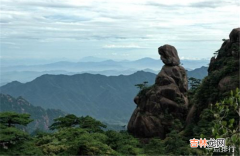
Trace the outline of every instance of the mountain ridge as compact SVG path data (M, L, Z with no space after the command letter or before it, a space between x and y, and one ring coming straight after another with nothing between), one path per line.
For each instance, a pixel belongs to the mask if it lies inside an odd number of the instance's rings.
M128 76L123 75L117 76L106 76L98 74L95 75L86 73L85 74L67 75L52 75L46 74L41 76L30 82L24 83L23 84L19 83L15 86L9 85L2 86L0 89L1 92L5 94L9 94L14 97L21 96L29 100L32 104L36 106L40 106L46 109L51 108L55 109L58 108L68 113L72 113L78 115L90 115L100 119L100 120L105 121L112 123L117 121L119 123L126 123L131 112L135 108L131 105L132 101L132 97L139 91L134 85L140 83L147 80L151 85L155 80L155 74L147 72L140 71Z
M126 60L121 60L115 61L117 60L108 59L100 61L94 62L93 60L92 62L84 61L73 62L67 61L61 61L50 63L38 65L25 65L11 66L3 67L2 71L3 70L10 70L12 71L14 69L20 71L18 70L29 69L34 69L35 67L35 71L37 71L36 69L40 68L49 67L53 68L53 69L51 70L56 70L52 67L59 66L75 66L75 67L80 65L91 66L95 65L96 67L103 64L107 62L110 63L111 63L112 66L124 66L125 68L130 65L132 66L141 63L144 68L148 68L148 66L152 68L158 68L158 66L152 66L155 65L163 65L159 59L155 59L147 57L132 61ZM183 66L185 66L185 68L193 68L193 69L197 68L201 66L206 66L209 61L210 60L182 60ZM142 70L138 68L136 68L139 70ZM151 64L151 66L148 65Z
M129 75L139 71L133 68L128 68L130 69L122 70L108 70L98 71L94 70L78 72L70 72L62 70L56 70L39 72L35 71L16 71L2 72L1 75L1 86L2 86L8 83L16 80L23 83L31 81L35 79L35 78L45 74L50 74L59 75L63 74L66 75L70 75L86 73L95 74L99 74L109 76ZM200 67L202 68L197 68L193 70L188 70L189 77L194 77L200 79L201 79L207 75L207 67ZM154 70L150 68L144 68L143 71L150 72L156 74L160 71L158 70Z

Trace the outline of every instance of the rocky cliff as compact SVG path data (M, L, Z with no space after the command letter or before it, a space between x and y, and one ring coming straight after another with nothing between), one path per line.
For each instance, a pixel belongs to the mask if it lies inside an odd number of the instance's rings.
M184 121L186 116L188 103L187 94L188 83L187 82L187 77L185 69L181 66L177 51L173 46L169 45L165 45L158 48L158 51L164 64L165 64L162 69L157 76L154 85L149 87L144 87L134 99L135 104L136 103L137 107L133 113L130 120L128 124L128 131L137 137L141 137L145 138L150 137L157 137L164 138L169 131L174 128L181 128L180 124L181 125Z
M225 73L220 79L218 83L218 87L220 91L228 91L236 88L236 86L239 86L239 44L240 28L234 28L229 35L229 39L225 40L221 47L217 52L218 52L217 57L212 57L208 70L209 74L214 74L217 72L221 72Z
M240 39L239 40L240 32L240 28L236 28L231 31L229 35L229 39L225 40L220 49L216 52L216 56L212 57L209 67L208 71L208 75L204 80L202 84L198 94L200 94L200 91L204 91L205 90L209 92L207 93L214 93L216 94L205 95L204 99L206 99L205 104L213 103L220 99L221 99L228 94L230 90L235 90L238 86L239 88L239 67ZM202 99L201 95L197 95L196 99L199 100L198 105L204 105L204 103L199 99Z
M203 109L208 108L212 105L228 96L230 91L240 87L239 84L239 67L240 39L239 40L240 32L240 28L236 28L231 31L229 35L229 39L225 39L219 50L215 52L215 56L211 58L210 64L208 70L208 76L203 80L201 85L198 88L193 100L194 102L192 107L188 114L187 120L188 124L191 121L198 122L201 113Z

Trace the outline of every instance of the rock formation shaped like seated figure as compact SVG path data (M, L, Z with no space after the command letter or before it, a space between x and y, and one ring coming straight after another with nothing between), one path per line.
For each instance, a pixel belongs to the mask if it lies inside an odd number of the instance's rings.
M230 41L233 42L239 42L240 40L240 28L237 28L233 29L229 35Z
M170 45L165 45L163 46L162 46L158 48L158 52L161 57L161 61L162 60L164 64L171 66L175 66L180 65L180 60L178 56L177 50L175 49L176 48Z
M154 85L143 89L139 93L134 99L134 101L137 105L137 107L133 113L130 120L128 124L128 131L134 135L141 138L156 137L165 138L166 134L172 129L176 127L176 122L184 122L187 112L188 99L187 98L187 91L188 87L186 71L183 67L179 65L180 62L177 51L174 46L168 45L163 46L159 47L158 51L164 64L165 64L162 69L157 76Z

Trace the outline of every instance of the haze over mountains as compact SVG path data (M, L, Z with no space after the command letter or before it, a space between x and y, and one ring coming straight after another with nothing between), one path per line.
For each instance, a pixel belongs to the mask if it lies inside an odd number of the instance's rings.
M108 60L103 58L93 57L86 57L77 62L62 61L58 62L38 65L15 65L11 66L6 61L2 63L0 76L1 78L1 86L10 82L15 81L26 82L31 81L36 78L44 74L58 74L71 75L75 74L84 73L100 74L108 76L121 75L128 75L141 70L154 73L158 73L161 68L163 64L159 59L145 58L133 61L123 60L113 61L115 60ZM193 69L208 65L209 60L182 60L182 65L189 71Z
M144 82L142 81L147 81L151 84L153 84L156 75L152 73L142 72L138 72L128 76L109 76L109 77L101 75L85 74L79 74L70 76L64 75L45 75L41 76L30 82L23 84L15 81L6 85L1 87L0 89L2 93L11 95L14 97L22 96L34 105L43 107L44 108L51 108L60 109L67 113L71 113L82 116L83 115L90 115L102 121L105 121L109 123L127 123L131 114L133 110L136 106L133 104L132 99L137 93L139 89L134 86L136 84Z
M163 65L162 61L149 58L145 58L133 61L123 60L116 61L93 57L87 57L80 60L80 62L71 62L65 61L47 64L37 65L29 65L5 66L1 67L1 84L5 85L0 88L0 93L8 94L16 98L21 96L27 100L32 104L36 106L40 106L46 109L59 109L67 113L72 113L79 116L86 115L92 116L102 121L112 124L123 125L127 123L133 110L136 106L133 102L133 98L140 90L133 85L148 81L150 85L154 83L156 75ZM194 77L200 79L204 78L207 74L207 66L208 60L183 60L182 65L189 70L187 73L188 77Z
M100 60L97 58L87 58L85 59L81 59L81 61L77 62L61 61L47 64L37 65L27 65L7 66L3 66L1 70L3 71L1 72L12 71L41 71L64 70L70 72L102 71L107 70L124 70L128 69L141 70L148 68L154 70L160 70L163 64L162 61L159 60L161 59L143 58L138 60L132 61L124 60L120 61L108 60ZM187 69L193 69L198 68L202 66L207 66L209 62L209 60L182 60L182 65Z
M138 93L139 89L134 85L148 81L151 86L155 80L156 74L149 72L139 71L130 75L108 76L97 74L87 74L89 73L70 75L52 75L46 74L26 83L21 83L17 81L14 81L5 85L0 88L0 93L8 94L16 98L20 96L26 99L35 106L40 106L46 109L52 108L55 109L59 109L67 113L72 113L80 116L85 115L89 115L99 119L100 120L112 124L118 124L122 125L127 123L133 110L136 106L133 102L133 97ZM188 75L191 77L202 78L206 76L207 68L203 66L202 68L196 69L192 71L188 71Z

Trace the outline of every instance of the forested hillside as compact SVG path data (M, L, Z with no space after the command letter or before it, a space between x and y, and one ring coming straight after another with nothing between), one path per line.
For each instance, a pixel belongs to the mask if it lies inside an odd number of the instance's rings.
M32 132L37 129L46 131L49 130L48 126L50 126L53 122L54 119L63 116L65 116L66 113L58 109L46 109L46 110L39 106L34 106L27 101L23 98L21 97L15 98L9 95L0 94L0 112L7 112L9 111L18 113L22 114L25 113L30 114L32 119L34 119L34 121L29 124L26 128L27 131L31 133Z

